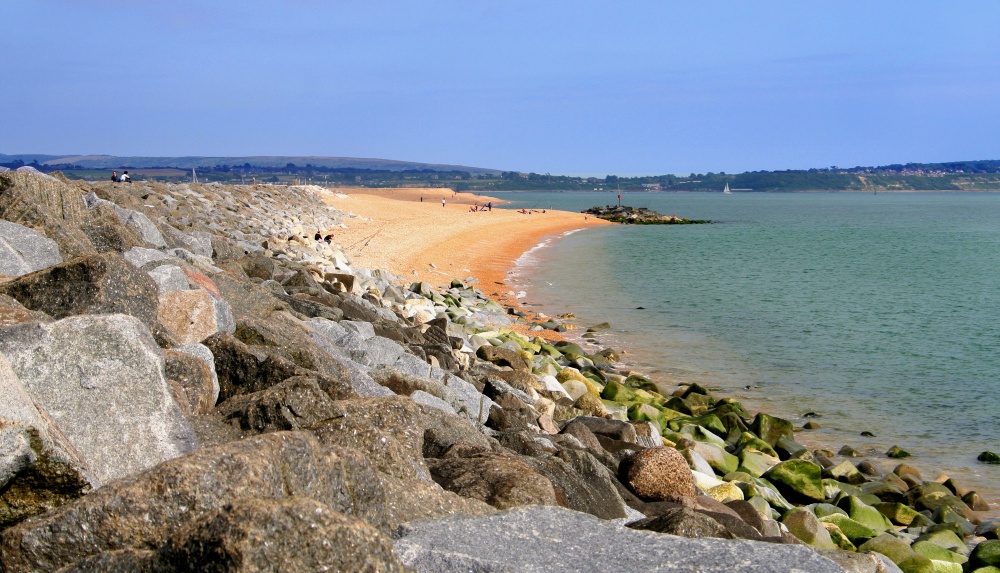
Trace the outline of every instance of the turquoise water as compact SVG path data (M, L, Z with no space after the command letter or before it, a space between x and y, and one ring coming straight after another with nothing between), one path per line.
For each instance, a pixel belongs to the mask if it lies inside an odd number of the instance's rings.
M720 224L684 226L601 227L571 234L523 257L514 279L527 293L525 301L550 314L575 312L581 326L608 320L614 329L601 337L601 344L627 349L630 365L662 379L706 384L745 401L750 407L804 422L803 413L817 412L822 430L797 434L800 441L837 450L845 443L865 452L882 453L896 443L914 455L912 462L931 479L941 471L1000 502L1000 467L981 464L974 459L983 450L1000 450L1000 194L849 194L845 193L745 194L626 193L622 203L687 217L712 219ZM515 207L577 210L618 200L609 193L501 193ZM860 431L871 431L876 438L860 437Z

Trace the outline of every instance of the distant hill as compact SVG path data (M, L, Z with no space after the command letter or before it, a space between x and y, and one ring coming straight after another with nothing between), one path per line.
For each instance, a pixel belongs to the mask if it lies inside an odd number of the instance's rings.
M470 173L499 173L499 170L486 168L389 160L385 159L313 156L260 156L226 157L193 156L177 157L153 157L133 156L125 157L105 155L52 155L32 154L10 155L0 154L0 165L21 161L25 164L37 163L43 165L73 165L83 169L147 168L170 167L182 169L209 168L220 165L241 166L248 164L254 168L283 168L290 164L300 167L312 166L333 169L356 169L386 172L417 171L439 171L443 172L460 171Z

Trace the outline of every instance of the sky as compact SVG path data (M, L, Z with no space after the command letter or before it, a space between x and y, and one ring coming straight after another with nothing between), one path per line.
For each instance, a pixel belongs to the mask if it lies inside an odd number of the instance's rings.
M0 6L0 154L104 154L124 156L190 156L305 155L381 158L553 174L592 175L685 174L1000 158L1000 1L693 1L651 0L407 1L351 0L225 1L20 0Z

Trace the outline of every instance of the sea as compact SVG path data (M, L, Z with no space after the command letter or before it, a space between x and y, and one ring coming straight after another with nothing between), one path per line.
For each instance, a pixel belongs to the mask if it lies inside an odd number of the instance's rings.
M899 462L883 455L894 444L913 455L905 461L919 469L927 480L946 474L1000 508L1000 467L975 460L984 451L1000 452L1000 193L684 193L623 193L622 204L692 219L709 219L712 225L598 226L548 240L521 257L509 279L531 309L554 316L573 313L578 335L591 325L607 321L612 328L598 333L599 346L625 350L625 365L667 383L700 383L721 396L734 396L751 409L790 419L797 427L811 419L822 429L798 433L795 439L811 447L837 450L850 445L889 471ZM506 208L535 210L531 217L544 217L547 209L574 211L618 202L617 193L597 192L496 193L509 202Z

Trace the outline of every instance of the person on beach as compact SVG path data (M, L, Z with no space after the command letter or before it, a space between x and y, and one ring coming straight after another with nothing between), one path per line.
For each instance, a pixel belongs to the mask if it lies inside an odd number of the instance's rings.
M120 181L124 183L131 183L131 178L127 170L125 170L122 175Z
M319 241L321 241L323 238L321 231L317 230L314 236L314 240Z
M117 171L113 171L112 178L111 177L112 182L118 182L119 180L118 176Z
M442 203L442 207L445 207L446 202L445 198L442 198L441 203Z
M324 240L327 244L331 244L333 239L333 235L331 234L329 234L325 236Z
M492 201L488 201L486 206L488 211L492 212Z

